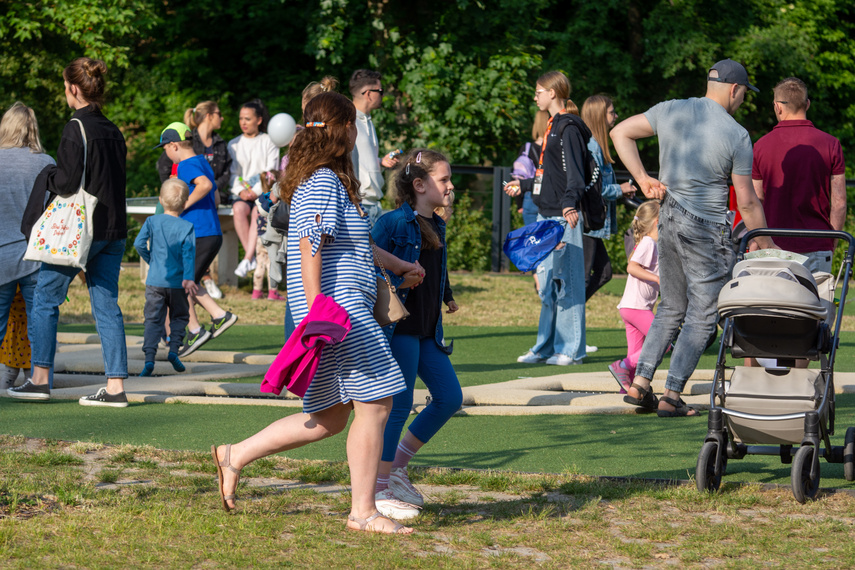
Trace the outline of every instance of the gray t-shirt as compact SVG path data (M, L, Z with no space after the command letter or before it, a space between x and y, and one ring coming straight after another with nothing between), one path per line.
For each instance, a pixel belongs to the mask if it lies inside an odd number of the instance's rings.
M3 197L4 211L4 221L0 226L0 267L4 267L0 274L0 286L34 272L41 264L22 260L28 238L20 232L21 221L36 178L44 167L55 162L48 154L33 154L28 148L0 149L0 193Z
M729 195L728 179L731 174L750 176L752 171L753 151L748 132L732 118L722 106L711 99L705 97L666 101L651 108L644 115L659 138L660 181L667 186L669 194L686 210L703 219L719 223L725 223Z

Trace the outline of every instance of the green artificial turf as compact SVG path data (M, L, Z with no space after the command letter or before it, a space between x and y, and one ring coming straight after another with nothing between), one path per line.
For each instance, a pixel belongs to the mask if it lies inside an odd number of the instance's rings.
M693 475L698 454L707 431L706 413L699 418L662 418L646 415L527 416L505 417L492 416L454 417L416 456L413 465L560 473L569 472L588 475L675 479L688 479ZM207 451L212 443L237 442L294 410L280 407L170 404L136 404L124 409L85 408L72 401L54 401L44 404L24 403L0 397L0 415L3 419L3 432L33 437L153 446L165 449ZM789 484L790 465L782 465L777 457L749 456L742 460L729 462L725 481ZM344 434L282 454L292 458L342 461L346 459ZM846 428L855 425L855 394L837 396L837 433L832 438L832 445L842 445ZM822 486L855 490L855 484L844 481L842 464L831 464L821 461Z

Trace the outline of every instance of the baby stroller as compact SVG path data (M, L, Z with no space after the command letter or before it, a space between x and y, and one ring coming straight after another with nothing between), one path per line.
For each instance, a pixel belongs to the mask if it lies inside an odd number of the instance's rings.
M784 464L792 463L791 483L794 496L801 504L817 495L820 478L819 457L831 463L843 463L846 481L855 481L855 426L846 431L844 446L831 446L830 436L834 434L835 398L833 371L845 301L852 272L855 238L846 232L838 231L761 229L748 232L742 239L740 252L744 252L749 239L762 235L845 240L848 244L841 275L842 291L837 309L834 303L834 277L827 273L811 274L800 262L775 258L746 259L739 253L732 280L723 287L718 300L718 310L724 321L722 338L711 391L707 436L698 457L695 481L699 491L718 491L728 460L742 459L747 455L778 455ZM754 358L777 359L778 366L771 368L726 365L728 349L733 358ZM795 368L797 359L820 361L820 369Z

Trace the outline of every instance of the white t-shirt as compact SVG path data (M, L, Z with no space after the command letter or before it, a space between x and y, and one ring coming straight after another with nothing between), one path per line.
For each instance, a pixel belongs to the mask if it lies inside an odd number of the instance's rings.
M254 137L248 137L241 135L228 142L228 151L232 159L231 166L230 191L233 196L238 196L245 187L238 181L241 176L244 182L249 182L252 177L266 171L277 169L279 162L279 149L266 133L260 133ZM253 183L252 191L259 196L262 192L260 181Z
M631 275L628 275L624 294L617 308L624 309L652 310L658 297L659 289L659 283L643 281ZM657 242L645 235L637 245L630 259L637 263L650 272L659 275Z

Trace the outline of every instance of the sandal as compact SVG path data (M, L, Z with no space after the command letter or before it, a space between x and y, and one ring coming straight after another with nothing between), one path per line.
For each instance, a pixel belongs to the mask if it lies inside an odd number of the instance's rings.
M635 398L627 394L622 400L627 403L637 406L650 411L657 411L658 405L658 398L652 393L652 389L649 387L646 389L636 383L632 383L630 388L635 388L641 396L640 398Z
M356 523L359 527L358 530L348 526L348 530L360 531L377 532L387 534L410 534L406 531L407 527L383 515L379 511L364 519L352 515L348 515L348 521ZM384 518L396 524L391 532L372 528L368 528L368 524L379 518ZM409 532L413 532L411 528Z
M674 410L667 410L657 409L657 415L660 417L689 417L698 416L699 414L696 409L689 407L680 397L676 400L669 397L663 396L660 400L674 407Z
M231 444L226 444L224 458L221 462L218 458L216 445L212 445L211 452L216 465L218 478L219 490L222 506L226 512L230 512L232 508L228 506L227 501L236 501L236 494L225 495L223 485L224 481L223 472L223 466L239 476L234 489L236 489L240 479L240 471L230 464L230 452Z

